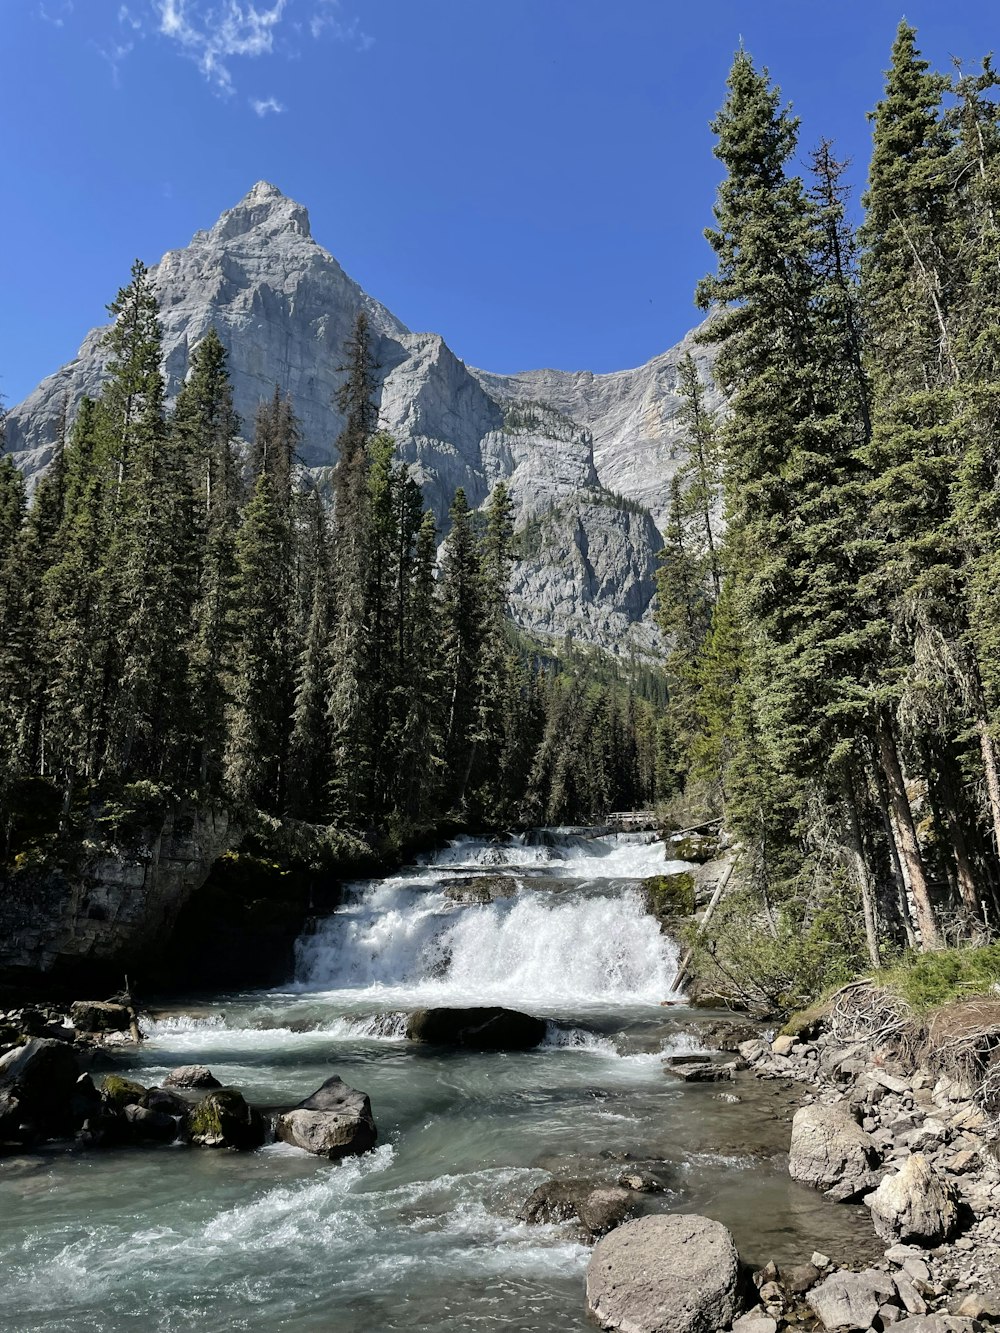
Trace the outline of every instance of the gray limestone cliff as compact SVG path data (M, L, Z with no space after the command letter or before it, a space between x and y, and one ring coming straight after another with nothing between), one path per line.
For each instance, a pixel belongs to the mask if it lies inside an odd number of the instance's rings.
M279 385L290 393L302 427L302 461L321 478L336 460L335 442L344 423L334 404L345 340L361 307L368 313L378 363L380 424L396 438L398 455L409 464L444 529L453 492L461 484L475 507L484 504L498 480L507 480L514 500L521 555L514 577L511 606L518 621L531 631L598 644L617 653L655 651L659 638L651 617L656 559L670 477L684 457L678 427L677 364L692 349L707 379L707 353L689 339L638 369L606 375L541 370L506 377L470 369L433 333L412 333L382 305L366 294L312 237L307 210L262 181L208 230L196 233L188 247L168 252L154 270L163 326L168 397L175 394L186 372L189 352L213 325L229 350L236 407L249 437L257 405ZM82 396L99 394L105 368L101 328L89 333L75 358L53 374L8 415L8 446L29 478L42 470L51 456L64 402L71 414Z

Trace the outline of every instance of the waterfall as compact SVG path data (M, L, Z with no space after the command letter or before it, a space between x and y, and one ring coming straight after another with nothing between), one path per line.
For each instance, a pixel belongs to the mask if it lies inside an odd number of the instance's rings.
M297 950L296 989L347 992L385 1002L445 1005L500 1004L534 1010L657 1004L667 996L676 968L676 950L644 909L638 879L680 867L665 861L664 843L629 834L590 839L561 829L542 841L522 837L498 841L459 839L406 874L355 886L346 905L300 939ZM459 905L444 893L445 886L461 872L501 874L511 879L512 894L485 905Z

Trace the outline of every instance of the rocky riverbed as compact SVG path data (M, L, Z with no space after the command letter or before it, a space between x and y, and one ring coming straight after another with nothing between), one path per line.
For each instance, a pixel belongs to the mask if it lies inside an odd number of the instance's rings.
M914 1050L911 1032L891 1015L876 1038L848 1003L784 1036L751 1035L744 1024L720 1024L706 1034L722 1052L718 1058L674 1057L670 1068L678 1079L730 1086L735 1101L752 1081L774 1081L799 1089L788 1145L789 1175L823 1193L832 1207L864 1205L883 1254L872 1262L841 1266L817 1249L797 1263L768 1263L750 1274L731 1261L736 1250L726 1230L707 1218L648 1218L626 1223L596 1247L588 1273L588 1305L603 1327L637 1333L701 1333L731 1327L735 1333L773 1333L805 1327L882 1333L892 1325L911 1333L973 1333L1000 1321L1000 1144L987 1090L959 1038L974 1031L983 1052L982 1029L984 1002L979 1002L974 1025L963 1006L937 1019L953 1035L945 1051L930 1038ZM942 1071L960 1048L962 1076ZM988 1065L998 1035L984 1041Z

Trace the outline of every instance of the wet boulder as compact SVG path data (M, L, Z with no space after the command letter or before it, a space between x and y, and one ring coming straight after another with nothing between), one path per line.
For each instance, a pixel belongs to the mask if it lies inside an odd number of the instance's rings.
M275 1123L275 1131L278 1138L297 1147L332 1160L367 1152L375 1146L377 1133L368 1096L346 1084L339 1076L332 1076L314 1093L289 1111L278 1116Z
M128 1032L134 1020L134 1012L127 1006L120 1003L105 1001L77 1001L72 1004L69 1015L71 1024L77 1032L89 1034L102 1034L112 1032Z
M123 1119L128 1127L130 1138L138 1142L148 1142L169 1143L178 1137L178 1121L174 1116L158 1110L135 1104L130 1104L123 1110Z
M895 1174L884 1178L878 1188L863 1200L871 1212L873 1226L880 1237L888 1241L913 1242L925 1246L934 1246L947 1239L955 1229L959 1217L952 1186L938 1175L928 1160L921 1153L912 1153L905 1160L901 1169Z
M874 1188L878 1180L874 1170L878 1160L877 1148L870 1135L845 1112L834 1106L812 1105L802 1107L794 1114L789 1155L789 1173L794 1179L825 1191L828 1196L838 1201L853 1199Z
M18 1142L25 1142L70 1134L78 1125L78 1110L74 1103L80 1071L73 1048L57 1039L35 1038L7 1053L0 1061L0 1139Z
M463 877L452 880L444 887L443 892L447 898L464 905L488 905L500 899L506 899L514 896L517 888L516 880L508 876L498 875L483 875L485 876Z
M533 1191L518 1215L520 1219L531 1224L552 1224L576 1220L585 1238L592 1240L604 1235L621 1224L634 1214L637 1200L636 1192L621 1186L598 1185L591 1181L577 1179L563 1180L553 1179L542 1183Z
M547 1026L544 1020L516 1011L498 1007L471 1008L438 1008L415 1011L408 1016L406 1034L409 1039L433 1045L458 1047L483 1051L518 1051L537 1047L545 1038Z
M191 1109L191 1102L177 1092L165 1087L152 1087L146 1093L141 1102L144 1108L152 1110L178 1118L186 1118Z
M222 1086L221 1082L216 1078L207 1067L198 1065L189 1065L175 1068L163 1079L162 1088L201 1089L216 1089Z
M211 1092L190 1111L186 1128L191 1141L198 1146L246 1151L260 1147L265 1141L267 1128L264 1117L247 1103L240 1092L231 1088L222 1088Z
M623 1224L598 1242L587 1269L587 1298L589 1308L603 1328L626 1333L710 1333L730 1327L745 1306L739 1258L732 1236L721 1223L693 1215L661 1215L640 1218Z
M142 1103L148 1091L144 1085L120 1075L110 1074L103 1079L101 1090L102 1096L106 1109L113 1114L121 1114L130 1105L138 1105Z

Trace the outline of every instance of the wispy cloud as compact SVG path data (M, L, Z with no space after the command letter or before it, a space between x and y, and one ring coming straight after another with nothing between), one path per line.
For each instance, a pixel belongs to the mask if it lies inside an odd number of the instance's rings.
M73 0L56 0L56 3L38 3L37 13L40 18L56 27L63 27L67 17L73 13Z
M360 51L367 51L374 43L374 38L361 30L359 17L355 15L348 18L344 16L340 0L316 0L315 8L308 22L309 31L315 40L327 34L339 41L355 45Z
M117 86L121 64L145 37L158 37L187 59L193 61L217 94L228 97L236 93L235 69L239 60L279 56L294 60L308 41L334 40L364 53L374 44L374 38L362 30L358 16L344 11L345 0L117 0L117 9L110 5L110 28L89 38L92 45L109 65ZM73 15L75 23L83 11L74 0L37 0L37 17L61 29ZM274 97L246 99L257 116L282 113L286 108Z
M192 0L154 0L159 16L159 33L177 42L196 63L205 77L223 93L232 93L234 84L228 63L235 57L259 57L273 53L275 35L288 0L276 0L268 7L228 0L222 4L199 4Z
M250 99L250 104L257 116L262 118L269 114L280 114L285 111L286 107L274 97L271 96L266 99Z

